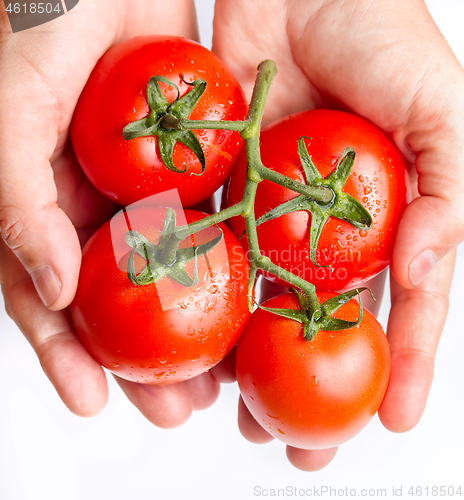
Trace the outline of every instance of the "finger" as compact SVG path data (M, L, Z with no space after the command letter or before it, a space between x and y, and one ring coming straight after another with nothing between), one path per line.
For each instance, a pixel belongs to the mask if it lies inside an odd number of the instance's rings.
M186 381L185 383L190 393L193 407L195 411L203 410L210 407L217 399L220 393L220 384L209 371Z
M146 0L137 3L137 8L133 8L132 1L128 0L124 30L122 35L122 39L129 39L136 36L157 34L164 34L168 31L170 35L179 35L194 40L199 40L198 28L196 20L195 5L194 0L171 0L168 2L154 2L151 0ZM107 8L111 8L114 4L114 0L109 0Z
M185 423L192 414L194 407L190 391L188 387L185 383L181 383L165 385L158 385L140 384L123 379L115 376L117 382L128 398L149 421L156 426L165 429L170 429L178 427Z
M293 447L288 445L286 449L287 458L293 466L301 470L310 472L319 470L327 466L333 459L337 451L338 447L321 450L305 450Z
M336 453L337 447L323 450L303 450L287 445L286 449L287 457L292 465L301 470L308 471L316 471L322 469L332 460ZM241 397L239 398L238 419L239 429L243 436L249 441L256 444L264 444L274 440L273 436L260 426L253 417L247 408Z
M36 293L31 280L18 261L4 245L0 245L0 256L1 268L7 267L16 278L14 282L3 280L4 273L0 272L6 310L35 350L43 370L50 380L65 405L78 416L87 417L96 415L102 411L108 400L108 388L105 374L102 368L88 353L74 334L69 318L64 311L54 312L45 308Z
M274 440L273 436L260 426L251 414L245 404L241 396L240 395L238 409L238 424L241 434L249 441L256 444L263 444Z
M235 364L235 358L236 348L234 347L222 361L211 369L210 372L216 381L220 383L232 383L236 381Z
M424 410L433 378L434 360L439 340L448 310L448 300L455 260L455 250L440 261L423 282L413 289L405 289L393 279L391 283L392 304L387 332L391 353L391 373L389 385L383 402L379 410L379 417L386 428L395 432L403 432L411 429L417 424Z
M30 275L44 306L61 309L70 303L75 292L80 261L80 248L76 231L67 217L57 204L57 194L50 162L58 137L59 112L56 100L49 88L41 82L38 74L27 72L30 85L42 96L39 103L34 102L36 94L32 93L23 96L23 89L11 81L9 87L2 84L2 89L8 88L5 101L13 103L22 102L23 109L27 110L32 123L41 123L41 127L31 127L26 137L22 131L23 113L14 105L2 105L0 116L0 128L5 131L0 135L0 165L2 165L2 181L0 185L0 233L3 240L16 256ZM11 80L7 74L6 81Z
M294 112L326 105L321 94L313 87L299 65L295 64L288 38L286 22L288 2L272 1L249 2L248 0L216 0L213 27L213 50L224 62L241 84L248 99L251 97L258 65L262 60L271 59L277 64L278 72L274 78L266 104L263 120L264 125L276 119ZM268 28L264 30L256 29L256 22L264 25Z
M419 285L440 259L464 239L464 200L461 193L464 188L464 180L460 172L460 158L454 154L464 152L464 141L461 137L452 139L453 134L464 135L464 127L459 127L449 134L451 142L433 151L422 151L416 162L418 173L418 188L420 195L411 202L406 209L399 226L392 258L391 267L393 276L403 287L410 288ZM451 150L450 154L443 158L444 154ZM464 110L464 100L460 109Z

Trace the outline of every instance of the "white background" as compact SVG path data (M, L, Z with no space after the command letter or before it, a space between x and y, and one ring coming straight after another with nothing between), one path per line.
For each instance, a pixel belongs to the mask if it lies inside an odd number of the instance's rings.
M218 401L212 408L195 414L183 427L169 431L160 430L148 423L128 401L110 376L110 399L106 410L98 417L85 420L72 415L61 402L41 370L32 350L2 309L0 316L0 500L43 500L196 499L254 499L259 488L292 488L293 496L303 496L306 489L324 486L338 488L386 488L390 499L394 488L403 487L403 498L413 498L406 494L410 486L461 486L464 495L464 334L461 318L464 301L464 248L461 244L451 296L451 307L437 357L435 378L425 413L417 428L405 434L393 434L385 430L376 417L361 434L339 449L334 461L324 470L314 473L304 473L293 468L286 460L284 444L277 442L259 446L248 443L238 432L236 422L238 390L236 384L224 386ZM464 0L428 0L428 5L437 23L462 63L464 63L464 36L461 29L464 16ZM203 44L210 47L213 1L196 0ZM385 326L389 306L387 298L382 307L381 320Z

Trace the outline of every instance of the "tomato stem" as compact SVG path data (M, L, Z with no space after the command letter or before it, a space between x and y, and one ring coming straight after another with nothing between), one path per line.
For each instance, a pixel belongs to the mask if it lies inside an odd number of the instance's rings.
M243 121L209 120L198 120L178 119L172 115L166 114L161 121L161 125L167 129L175 129L179 131L192 130L197 129L204 130L208 129L225 130L237 131L240 132L246 128L249 124L248 120Z
M268 180L291 190L304 195L322 204L330 204L334 198L334 191L328 187L322 186L312 186L303 184L268 168L263 165L259 165L256 169L262 179Z
M254 307L253 290L258 270L267 272L291 285L299 297L301 308L300 312L280 310L274 313L304 322L305 340L312 340L319 329L330 328L336 330L356 326L362 318L362 308L357 322L345 322L330 317L341 305L364 289L353 290L320 304L313 284L277 265L261 253L256 227L262 220L256 220L254 208L258 184L265 179L300 194L291 207L313 207L314 217L320 211L348 221L356 227L369 228L372 222L366 209L358 202L347 197L342 189L351 169L355 155L351 147L342 153L334 173L324 180L313 164L302 138L298 141L298 150L305 174L306 184L294 180L264 166L261 159L260 146L260 128L267 96L277 69L274 62L267 60L260 63L247 118L243 121L189 120L188 116L204 90L206 82L200 81L198 87L182 98L178 97L174 103L168 103L160 93L158 82L163 81L163 77L151 77L147 91L152 97L150 105L157 113L152 112L149 117L130 124L124 128L125 139L154 134L169 143L164 156L171 161L172 149L177 141L184 142L204 164L203 157L192 137L177 134L193 134L192 129L216 129L238 131L245 142L245 150L247 162L247 174L242 199L236 204L188 225L175 228L175 216L167 213L160 248L156 249L156 258L162 266L161 276L167 273L179 282L191 287L198 277L190 278L181 264L207 252L217 244L222 235L186 254L187 250L179 250L179 242L190 235L233 217L242 216L245 220L249 251L250 272L248 284L249 310ZM132 235L129 239L132 244L134 254L140 251L142 245L145 252L150 248L140 235ZM147 280L144 273L141 278L136 277L131 260L131 275L137 281ZM314 229L313 241L317 246L318 232ZM322 218L316 229L322 229L326 219ZM271 210L266 220L277 215ZM291 208L281 206L282 213ZM180 171L171 164L171 170ZM152 258L152 264L157 265L157 261Z
M191 234L235 216L241 216L245 218L249 250L249 259L251 267L248 288L248 295L252 298L252 292L257 273L259 269L270 273L304 292L307 296L313 312L321 310L316 294L315 286L290 272L276 265L268 258L262 255L259 246L256 228L256 220L254 212L254 206L258 183L265 179L288 188L296 192L312 198L317 202L327 204L333 200L334 193L331 189L323 186L309 186L284 176L265 167L261 160L259 139L260 129L266 99L273 79L277 71L274 61L266 60L259 65L256 81L247 118L244 122L202 121L190 121L183 118L178 119L167 114L161 123L165 127L172 127L181 130L185 126L195 123L194 128L206 129L211 128L221 128L238 130L245 143L245 149L247 160L247 176L243 195L241 201L234 205L186 226L177 228L174 234L180 240ZM250 299L249 306L251 311L254 302Z
M247 205L247 200L243 199L240 202L232 206L222 210L220 212L209 215L204 218L189 224L190 225L179 226L174 232L175 237L180 241L190 235L198 232L204 229L217 224L233 217L241 215L244 209Z

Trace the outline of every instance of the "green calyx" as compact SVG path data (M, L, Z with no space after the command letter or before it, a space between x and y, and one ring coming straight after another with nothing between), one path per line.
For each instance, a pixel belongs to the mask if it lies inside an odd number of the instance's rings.
M180 92L176 84L163 76L158 75L150 78L147 85L147 99L150 109L148 116L130 123L124 127L122 134L125 140L130 140L140 137L156 136L160 155L165 166L170 170L177 173L187 173L187 167L184 163L183 169L176 167L173 160L173 154L176 143L182 143L195 154L201 165L201 173L191 173L196 176L204 173L206 166L205 156L199 140L192 130L176 130L173 124L189 117L206 88L206 81L199 79L192 82L185 82L193 88L180 98ZM172 103L168 102L160 88L160 82L172 87L177 90L177 97Z
M318 267L327 267L316 264L316 252L319 238L326 222L331 217L346 221L358 229L367 230L372 227L373 221L369 211L357 200L342 190L351 171L355 158L355 151L351 148L345 149L338 160L334 171L324 179L321 175L312 161L304 142L305 137L301 137L298 141L298 152L307 186L318 187L324 187L330 189L333 193L332 199L327 203L320 202L311 197L302 194L274 208L256 220L256 226L291 212L304 210L310 212L311 216L309 236L310 256L311 262Z
M136 285L146 285L154 283L168 276L181 285L188 287L196 286L199 282L197 258L207 253L222 241L224 232L219 228L220 234L209 242L196 246L184 248L178 248L181 240L176 237L176 215L174 209L166 208L162 232L158 244L154 245L138 232L130 230L126 234L125 238L126 242L132 249L128 260L127 271L128 278ZM135 265L135 257L136 253L144 259L146 264L140 273L136 274ZM186 265L194 259L194 273L192 278L186 270Z
M320 330L331 331L337 331L355 327L362 321L363 315L363 307L360 295L361 292L368 289L364 287L362 288L357 288L333 297L320 304L318 309L311 308L311 303L306 294L292 288L292 292L297 296L300 305L300 309L289 309L271 308L260 306L257 307L266 311L288 319L300 322L303 326L303 336L304 340L309 341L313 340L316 335ZM336 311L356 295L359 297L360 309L359 315L357 320L352 322L331 317Z

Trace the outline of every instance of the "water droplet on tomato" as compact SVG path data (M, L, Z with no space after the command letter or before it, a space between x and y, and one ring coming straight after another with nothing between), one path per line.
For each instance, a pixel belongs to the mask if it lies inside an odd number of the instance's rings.
M119 363L115 362L112 363L115 368L119 367Z
M372 192L372 187L370 186L364 186L364 194L366 195Z
M319 384L319 380L317 376L313 375L311 377L311 383L313 387L317 387Z
M273 419L277 419L279 418L278 416L274 416L268 413L267 412L267 416Z
M345 247L345 246L340 239L336 238L335 237L335 242L338 248L340 249L344 249Z
M365 180L363 176L361 175L359 175L358 179L360 182L364 182Z

